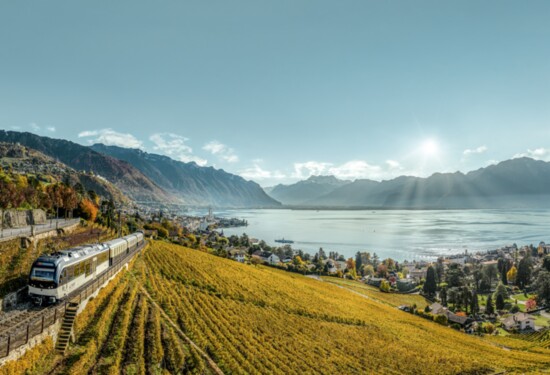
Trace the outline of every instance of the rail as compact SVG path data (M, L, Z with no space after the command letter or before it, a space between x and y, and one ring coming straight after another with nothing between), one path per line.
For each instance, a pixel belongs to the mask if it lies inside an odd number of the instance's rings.
M132 259L146 244L146 242L131 252L119 262L104 272L97 278L66 298L59 304L45 308L39 311L27 320L20 323L16 326L6 330L0 333L0 359L8 356L11 352L28 343L30 339L41 334L48 328L54 324L63 317L68 304L72 301L80 303L94 293L106 281L114 275Z

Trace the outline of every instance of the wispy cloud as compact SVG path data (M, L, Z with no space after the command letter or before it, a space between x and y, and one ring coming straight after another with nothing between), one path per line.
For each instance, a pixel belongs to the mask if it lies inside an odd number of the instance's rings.
M33 122L34 123L30 123L30 126L31 130L36 131L34 132L39 132L41 130L40 126L37 125L39 124L37 124Z
M519 153L513 156L513 158L528 157L532 158L537 160L550 161L550 148L547 148L542 147L531 150L532 149L529 149L523 153Z
M220 158L220 159L229 163L235 163L239 161L238 157L233 149L218 141L217 140L213 140L204 145L202 149L209 152L214 155Z
M50 132L56 132L56 128L53 126L49 126L45 128L47 129L46 130Z
M155 133L148 138L154 144L153 149L167 156L183 162L194 162L201 166L207 165L207 160L194 155L191 147L185 143L190 139L173 133Z
M263 168L257 163L254 163L251 167L241 170L238 174L244 178L256 181L260 181L260 182L269 180L270 181L286 179L286 175L279 171L278 170L274 171L270 171Z
M467 149L463 151L463 154L466 156L473 154L480 154L484 153L489 149L484 145L483 145L473 149Z
M110 128L95 130L88 130L80 132L78 135L79 138L91 138L86 141L90 144L99 143L127 148L143 148L143 142L137 139L136 137L129 133L121 133L114 130Z
M293 178L304 179L314 175L332 175L341 179L351 179L368 178L377 179L381 178L385 175L382 167L376 165L372 165L362 160L352 160L339 165L335 165L331 163L324 162L310 161L302 163L294 163L294 172L292 175ZM391 169L395 169L400 167L399 163L395 161L389 160L387 163Z

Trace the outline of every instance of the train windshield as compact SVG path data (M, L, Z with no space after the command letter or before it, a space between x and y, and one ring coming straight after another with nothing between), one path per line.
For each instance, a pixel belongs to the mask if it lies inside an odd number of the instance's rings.
M50 281L54 281L55 271L54 269L38 268L33 268L31 275L31 279L34 280Z

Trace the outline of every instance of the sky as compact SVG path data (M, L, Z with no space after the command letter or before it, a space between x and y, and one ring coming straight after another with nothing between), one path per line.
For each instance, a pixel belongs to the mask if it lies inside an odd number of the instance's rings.
M334 175L343 179L387 179L402 175L427 176L435 172L469 171L521 155L550 161L550 1L475 1L349 1L295 0L261 1L25 1L7 0L0 2L0 129L23 131L70 140L86 145L98 142L167 155L178 160L221 168L266 186L297 181L313 175Z

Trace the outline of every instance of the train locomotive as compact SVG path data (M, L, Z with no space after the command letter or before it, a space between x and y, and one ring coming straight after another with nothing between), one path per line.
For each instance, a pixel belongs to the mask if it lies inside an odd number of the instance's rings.
M143 244L144 236L142 232L135 233L103 243L86 245L60 251L50 255L41 255L33 264L29 276L28 294L36 305L53 304L69 295L76 290L94 280L110 268L118 264L129 254Z

